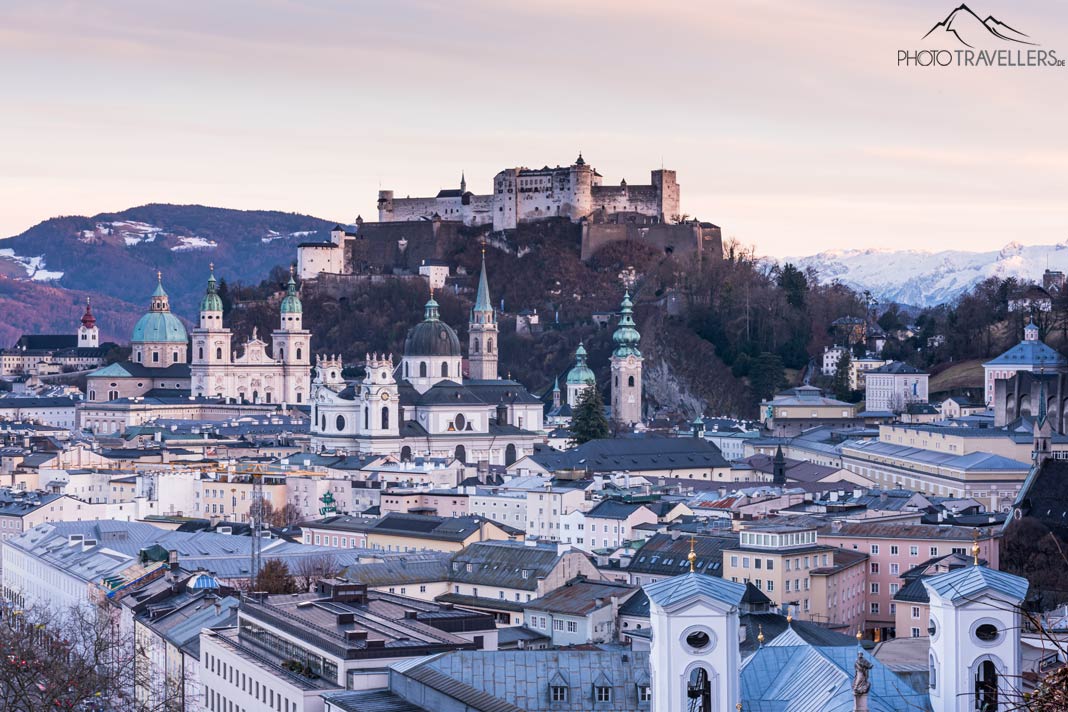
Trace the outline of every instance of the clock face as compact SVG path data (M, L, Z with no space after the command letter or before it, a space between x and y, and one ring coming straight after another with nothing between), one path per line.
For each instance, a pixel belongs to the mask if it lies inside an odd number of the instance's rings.
M381 400L384 401L389 401L390 399L390 394L387 392L383 391L380 396Z

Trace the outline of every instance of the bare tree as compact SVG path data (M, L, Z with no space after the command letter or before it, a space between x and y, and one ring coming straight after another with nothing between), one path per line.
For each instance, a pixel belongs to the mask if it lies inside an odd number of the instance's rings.
M330 578L339 574L340 568L334 555L327 553L323 553L301 558L294 568L293 576L300 591L304 592L312 590L316 582L324 578Z

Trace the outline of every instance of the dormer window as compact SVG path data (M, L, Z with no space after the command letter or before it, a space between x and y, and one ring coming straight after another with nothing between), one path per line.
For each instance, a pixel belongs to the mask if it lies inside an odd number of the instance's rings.
M637 686L638 701L643 702L649 702L651 699L651 689L649 683L642 683Z
M556 702L567 702L569 698L568 695L568 689L566 686L558 685L550 686L551 696L551 701Z
M594 698L596 702L603 703L610 702L612 698L611 694L612 690L611 687L603 686L594 686Z

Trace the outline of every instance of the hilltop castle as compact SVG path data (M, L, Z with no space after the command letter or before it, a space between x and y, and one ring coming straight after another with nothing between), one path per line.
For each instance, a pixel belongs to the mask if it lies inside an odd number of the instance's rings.
M515 229L517 224L553 217L565 217L575 222L582 219L621 213L639 215L656 222L671 223L680 220L680 191L674 170L652 170L650 185L630 185L624 180L617 186L602 185L603 177L583 159L581 153L571 166L533 169L523 167L506 169L495 175L492 194L479 195L469 192L463 174L458 189L442 189L435 197L395 198L392 190L379 191L378 206L380 222L413 221L437 216L444 220L459 221L470 226L492 225L494 230Z

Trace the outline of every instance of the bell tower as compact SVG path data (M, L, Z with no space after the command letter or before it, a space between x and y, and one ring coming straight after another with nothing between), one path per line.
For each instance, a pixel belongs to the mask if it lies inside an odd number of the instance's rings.
M192 394L198 396L209 396L226 393L229 377L225 369L231 362L232 337L229 329L223 326L223 303L218 291L217 281L214 275L214 267L212 263L205 293L200 305L198 326L192 331L192 341L191 384Z
M499 346L497 318L491 303L489 294L485 258L485 248L483 244L481 270L475 303L471 311L469 326L469 346L468 350L469 366L469 375L472 380L496 380L498 376L498 354L497 347Z
M92 312L90 298L86 297L86 309L84 314L81 319L78 334L77 344L78 348L95 348L99 347L99 329L97 326L95 317Z
M734 708L740 697L739 607L746 589L746 585L694 572L695 553L691 541L690 572L667 578L643 587L649 599L652 637L650 653L652 712L725 712Z
M359 388L359 394L356 430L359 436L375 438L399 437L399 395L398 386L394 376L394 367L392 355L378 354L366 354L365 361L365 376Z
M975 564L922 580L930 599L929 696L933 712L1003 712L1024 708L1019 686L1022 671L1020 638L1021 620L1020 607L1026 596L1029 584L1026 579L979 565L979 548L977 540L972 549Z
M282 364L283 377L282 398L290 404L299 404L307 401L310 388L310 332L302 328L302 305L294 278L293 269L291 265L289 280L280 307L280 326L272 334L272 353L276 361Z
M611 411L613 420L624 425L632 425L642 420L642 367L643 359L638 346L640 339L633 317L633 305L628 290L625 294L621 304L619 325L612 337L616 345L610 360L612 376Z

